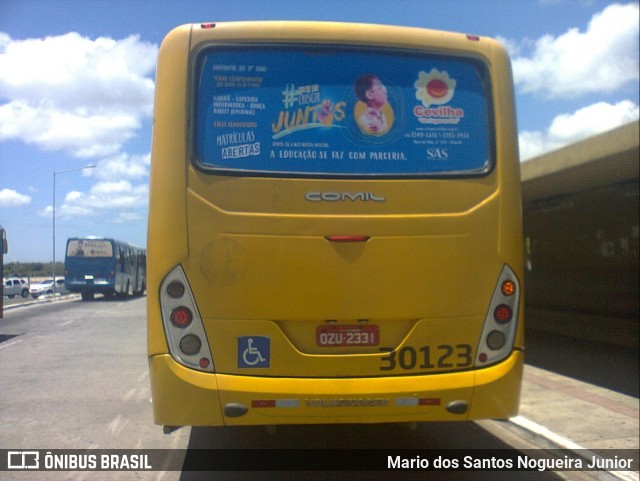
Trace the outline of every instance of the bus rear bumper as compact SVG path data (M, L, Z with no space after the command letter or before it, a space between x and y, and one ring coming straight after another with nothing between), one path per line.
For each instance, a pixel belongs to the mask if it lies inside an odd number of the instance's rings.
M202 373L182 367L168 355L156 355L149 358L154 417L156 424L175 426L189 425L194 426L358 423L454 421L513 417L518 413L524 354L516 350L504 362L480 370L456 373L387 377L330 379L274 378Z

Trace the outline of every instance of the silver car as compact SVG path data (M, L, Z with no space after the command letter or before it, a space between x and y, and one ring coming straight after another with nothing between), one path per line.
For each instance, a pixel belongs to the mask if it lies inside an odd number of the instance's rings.
M9 298L13 298L16 296L20 296L24 298L28 297L30 290L29 282L24 279L14 278L3 279L3 295Z

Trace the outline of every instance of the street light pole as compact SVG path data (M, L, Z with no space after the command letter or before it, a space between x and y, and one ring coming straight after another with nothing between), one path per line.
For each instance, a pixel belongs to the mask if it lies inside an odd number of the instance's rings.
M97 166L92 164L82 167L53 172L53 194L52 205L53 227L53 233L52 237L53 241L53 259L52 274L53 284L52 289L55 297L56 291L56 280L55 276L56 254L56 176L59 174L66 173L88 169L94 168Z

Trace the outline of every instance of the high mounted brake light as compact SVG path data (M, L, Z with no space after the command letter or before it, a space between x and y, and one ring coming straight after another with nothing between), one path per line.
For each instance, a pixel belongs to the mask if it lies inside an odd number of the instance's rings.
M333 242L365 242L369 240L369 236L359 235L331 235L325 237L328 241Z

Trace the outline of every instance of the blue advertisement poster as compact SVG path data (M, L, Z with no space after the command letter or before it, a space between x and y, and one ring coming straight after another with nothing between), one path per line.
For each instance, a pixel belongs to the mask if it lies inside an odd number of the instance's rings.
M253 47L249 48L212 48L201 52L198 65L195 105L195 160L204 169L268 175L351 176L358 177L381 176L482 175L491 169L491 143L489 81L483 63L455 57L368 50L359 51L326 47Z

